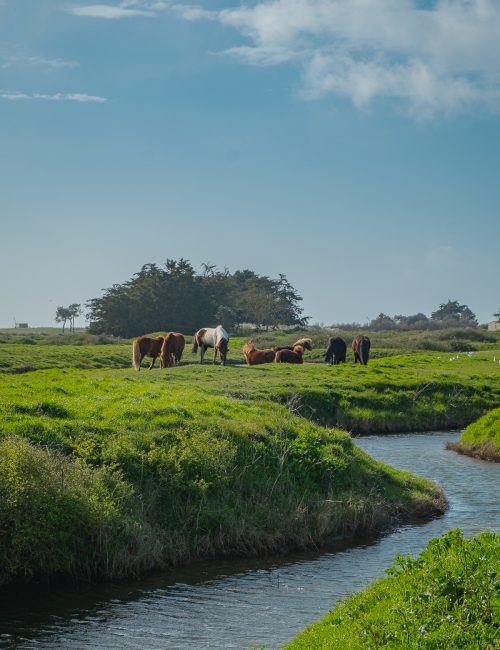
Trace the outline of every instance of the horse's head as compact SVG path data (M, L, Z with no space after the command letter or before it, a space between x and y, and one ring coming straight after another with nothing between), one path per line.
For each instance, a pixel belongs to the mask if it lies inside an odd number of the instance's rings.
M228 343L228 339L224 338L222 338L217 345L217 349L219 350L222 365L225 365L226 363L227 354L229 350Z

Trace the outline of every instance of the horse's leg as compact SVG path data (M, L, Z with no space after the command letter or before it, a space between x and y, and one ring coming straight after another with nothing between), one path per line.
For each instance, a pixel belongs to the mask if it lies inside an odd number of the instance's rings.
M206 349L207 349L205 345L202 345L200 348L200 364L203 364L204 356Z
M150 371L153 368L157 357L155 355L153 358L152 356L152 360L151 363L149 367Z
M215 365L216 362L217 352L218 351L216 346L214 346L214 353L213 364Z

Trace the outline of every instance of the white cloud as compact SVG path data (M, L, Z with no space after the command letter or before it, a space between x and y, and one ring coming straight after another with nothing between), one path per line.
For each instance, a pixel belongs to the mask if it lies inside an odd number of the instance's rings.
M119 5L98 4L68 8L69 13L78 16L108 19L116 19L137 16L155 16L154 12L147 7L149 6L142 3L130 2L124 2ZM163 5L163 3L151 3L154 5ZM145 5L147 8L140 8Z
M436 4L424 9L414 0L268 0L219 11L209 11L197 6L175 5L171 8L186 20L211 20L236 30L247 42L228 49L225 53L251 65L275 65L292 61L300 67L303 83L301 92L304 97L314 99L329 94L348 96L357 107L365 106L378 97L391 97L403 102L414 115L429 116L439 112L451 112L481 105L494 110L500 109L500 0L438 0Z
M0 66L1 68L5 69L16 66L36 66L52 68L65 68L72 69L78 67L79 63L76 61L60 59L52 59L35 56L8 56Z
M101 104L108 103L109 99L100 96L90 95L83 93L60 93L51 94L37 93L29 94L16 91L0 91L0 99L3 99L11 101L28 100L63 101L86 103L96 103Z

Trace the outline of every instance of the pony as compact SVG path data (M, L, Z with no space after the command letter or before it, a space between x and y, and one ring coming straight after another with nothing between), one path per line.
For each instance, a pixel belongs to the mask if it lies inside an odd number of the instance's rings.
M226 365L229 339L229 335L221 325L219 325L214 328L204 328L197 331L194 336L193 340L192 353L196 353L199 347L200 349L200 363L203 363L205 351L209 348L214 348L214 355L213 362L215 365L218 351L221 359L221 365Z
M347 346L345 341L341 337L329 338L329 344L325 354L325 361L330 365L336 365L342 362L346 363L346 352Z
M149 369L152 369L157 357L159 356L164 339L164 337L160 336L153 338L144 336L140 336L133 342L132 357L132 366L138 371L140 371L141 363L144 357L147 356L151 357L152 359Z
M272 349L261 349L263 350L256 349L253 343L247 342L243 347L243 353L245 357L247 365L256 365L266 363L272 363L275 359L275 351Z
M293 350L285 349L278 350L276 353L275 360L276 363L292 363L301 364L304 362L302 357L304 350L303 346L299 345L295 345Z
M185 345L185 337L180 333L176 333L170 332L165 338L161 347L160 356L160 368L167 368L180 362Z
M313 349L312 340L309 338L301 338L292 345L284 346L276 346L272 348L276 352L283 350L288 350L293 351L294 347L300 346L306 350L310 351Z
M367 365L368 361L371 344L369 337L361 335L357 335L352 342L352 349L354 353L355 363L359 362L363 365Z

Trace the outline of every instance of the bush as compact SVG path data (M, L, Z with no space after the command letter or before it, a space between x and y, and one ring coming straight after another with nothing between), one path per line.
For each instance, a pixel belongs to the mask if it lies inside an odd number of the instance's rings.
M391 576L380 580L359 594L350 597L340 604L322 621L308 628L286 647L290 649L311 648L347 648L354 650L372 648L400 648L419 650L489 648L497 647L498 633L498 606L500 558L500 535L486 532L471 540L464 538L460 530L452 530L442 538L431 540L428 546L416 559L396 556L394 566L386 572Z
M14 578L45 578L57 576L87 578L108 573L112 565L124 561L127 555L134 523L127 515L127 508L132 496L132 489L118 473L109 468L92 469L84 464L76 463L58 453L44 449L16 436L0 439L0 584Z

